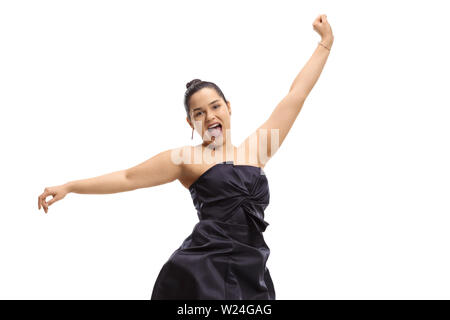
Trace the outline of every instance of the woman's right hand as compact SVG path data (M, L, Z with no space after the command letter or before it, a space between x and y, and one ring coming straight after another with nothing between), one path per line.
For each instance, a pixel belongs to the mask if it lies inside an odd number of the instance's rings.
M64 198L69 191L67 185L59 185L61 186L47 187L45 188L43 193L38 197L38 209L39 209L43 208L46 214L48 211L48 206L52 205L55 202ZM50 195L54 197L48 202L46 202L46 198Z

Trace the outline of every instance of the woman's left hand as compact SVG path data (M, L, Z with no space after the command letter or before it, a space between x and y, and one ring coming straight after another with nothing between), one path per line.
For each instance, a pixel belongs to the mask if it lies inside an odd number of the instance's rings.
M320 14L314 21L312 25L313 25L313 29L320 35L323 41L330 45L333 43L334 37L331 27L327 20L327 16L324 14Z

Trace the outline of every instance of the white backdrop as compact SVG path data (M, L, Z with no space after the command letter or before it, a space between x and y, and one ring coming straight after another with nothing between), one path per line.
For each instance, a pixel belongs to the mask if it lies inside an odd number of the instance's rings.
M264 235L271 252L268 263L278 299L450 299L449 248L450 196L449 101L449 67L448 14L442 1L314 1L205 1L4 1L0 2L0 77L1 191L3 207L0 217L0 299L149 299L157 276L164 263L190 233L198 219L188 190L178 182L118 194L98 195L70 194L50 207L47 215L38 208L37 197L48 187L132 167L166 149L201 142L198 135L191 141L191 130L185 119L183 97L186 82L196 78L218 83L232 106L233 143L237 145L264 121L289 90L291 83L314 51L320 38L311 26L318 14L326 14L336 37L326 65L287 138L265 168L272 198L265 215L270 224Z

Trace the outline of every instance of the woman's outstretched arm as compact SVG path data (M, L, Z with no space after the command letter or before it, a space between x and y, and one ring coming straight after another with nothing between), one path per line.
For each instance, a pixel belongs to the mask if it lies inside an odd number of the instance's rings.
M170 182L178 178L181 173L181 166L174 163L171 159L171 150L166 150L135 166L128 169L118 171L92 178L81 180L72 181L67 183L69 192L84 194L106 194L130 191L137 189L155 186Z
M287 94L276 107L266 122L262 125L251 135L257 135L258 151L258 156L262 164L265 164L271 156L272 157L284 140L296 119L307 97L317 81L324 67L330 52L326 47L331 48L334 38L331 28L326 18L326 15L319 15L313 22L313 29L321 35L321 40L310 58L295 78ZM267 136L262 140L267 142L261 146L260 141L263 134ZM272 136L279 141L272 141ZM267 155L267 157L261 157L261 155Z
M130 168L125 171L125 175L129 190L133 190L141 188L146 188L168 183L180 178L183 172L183 163L174 161L174 154L180 154L179 150L183 150L183 148L179 148L175 149L170 149L162 152L149 159L142 163Z
M172 150L166 150L139 164L128 169L117 171L96 177L85 179L72 181L62 185L45 188L44 192L38 197L38 209L43 207L46 214L48 210L48 206L59 200L63 199L67 193L92 194L106 194L130 191L135 189L155 186L170 182L180 177L182 173L182 165L172 160ZM45 202L48 196L54 196L49 202Z

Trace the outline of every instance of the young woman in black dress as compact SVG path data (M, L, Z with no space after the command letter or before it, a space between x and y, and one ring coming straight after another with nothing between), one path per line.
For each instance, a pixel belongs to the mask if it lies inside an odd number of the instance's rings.
M169 258L160 271L153 288L151 299L257 299L268 300L275 299L275 289L266 262L271 251L264 240L263 233L269 224L264 219L264 211L270 199L268 183L263 168L282 143L298 115L309 93L317 81L326 62L334 39L333 33L325 15L320 15L313 21L313 28L322 37L312 56L294 80L287 95L280 102L266 121L236 148L231 141L231 105L219 87L213 83L196 79L188 82L185 97L186 119L191 128L201 135L203 142L199 145L166 150L134 167L93 178L68 182L63 185L46 188L38 198L38 208L43 208L46 214L51 204L64 198L67 193L94 194L115 193L156 186L178 180L191 194L199 219L192 232ZM51 195L52 199L47 202L46 198Z

